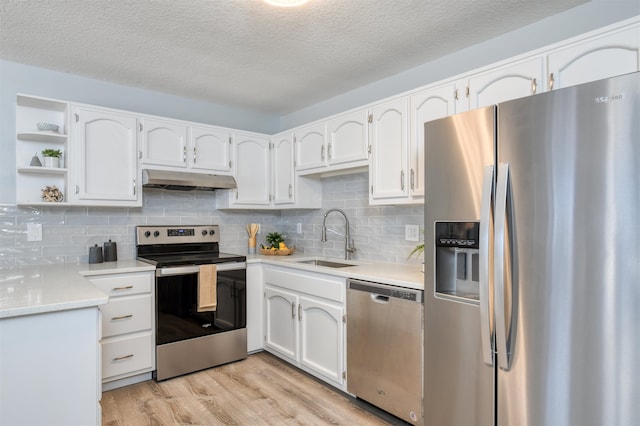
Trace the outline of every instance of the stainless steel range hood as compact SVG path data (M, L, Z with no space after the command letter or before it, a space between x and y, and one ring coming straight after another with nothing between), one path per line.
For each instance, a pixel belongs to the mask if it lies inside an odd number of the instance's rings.
M207 174L148 169L142 169L142 181L143 187L150 188L160 188L170 190L179 190L183 191L198 190L203 190L212 191L216 189L233 189L237 187L236 181L232 176Z

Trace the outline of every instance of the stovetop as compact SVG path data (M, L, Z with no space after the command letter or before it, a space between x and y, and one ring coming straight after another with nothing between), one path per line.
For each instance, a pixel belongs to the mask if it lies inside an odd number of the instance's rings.
M218 264L228 262L245 262L247 257L240 255L216 252L218 253L212 252L192 253L188 253L152 254L146 254L143 256L138 256L138 260L153 264L157 267L163 267L189 265Z
M219 252L219 227L215 225L191 225L189 226L138 226L136 230L136 247L137 259L161 267L191 265L216 264L227 262L246 262L246 256Z

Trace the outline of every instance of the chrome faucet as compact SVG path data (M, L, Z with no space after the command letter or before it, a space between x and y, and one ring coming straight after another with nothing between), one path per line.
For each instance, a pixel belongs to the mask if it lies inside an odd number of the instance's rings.
M356 248L354 247L354 243L350 236L350 230L349 221L346 215L342 210L338 209L329 209L324 215L322 226L321 241L326 243L327 239L327 231L334 233L345 238L345 260L349 260L351 253L355 252ZM332 229L326 227L326 222L327 216L332 212L336 212L341 213L345 220L345 233L343 234Z

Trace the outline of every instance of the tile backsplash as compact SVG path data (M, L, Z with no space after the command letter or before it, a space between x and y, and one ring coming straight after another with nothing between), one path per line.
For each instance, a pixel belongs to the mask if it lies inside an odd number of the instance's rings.
M228 211L216 210L214 193L200 191L184 192L145 189L143 208L120 208L51 206L37 207L0 205L0 269L34 264L87 262L89 247L110 240L117 243L119 260L135 258L135 226L140 225L173 225L219 224L221 231L221 251L243 254L247 252L247 236L245 225L249 223L260 223L262 228L257 243L264 243L267 233L277 231L285 234L288 245L305 254L344 257L344 238L328 232L328 242L322 243L320 238L323 215L329 208L340 208L347 214L351 227L351 234L357 250L353 258L358 260L400 263L422 261L406 257L417 243L404 241L404 224L423 224L423 206L368 206L368 177L366 173L327 178L323 180L323 201L321 210L292 210L272 211L246 210ZM27 223L41 223L43 232L42 241L27 242ZM340 214L331 214L327 219L327 225L340 233L344 233L344 220ZM302 233L297 233L297 223L301 223Z

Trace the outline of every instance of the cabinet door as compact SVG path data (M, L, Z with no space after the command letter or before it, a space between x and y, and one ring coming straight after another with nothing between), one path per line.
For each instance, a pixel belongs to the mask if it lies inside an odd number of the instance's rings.
M292 204L295 200L294 196L295 192L294 183L294 145L290 134L275 136L272 143L272 151L273 196L273 204Z
M505 101L532 95L544 91L544 58L538 57L524 61L474 76L469 79L469 109L474 109L499 103Z
M262 264L257 263L247 264L246 273L246 307L247 341L247 348L248 352L253 352L262 350L263 346L264 331L263 324L263 308L264 302L263 293L263 269Z
M143 137L142 138L142 163L145 164L178 167L187 167L187 148L186 146L187 130L186 126L176 122L145 119L142 128Z
M300 322L300 364L340 385L343 384L344 335L343 310L341 306L318 299L301 295L299 299L298 312L298 318Z
M549 54L548 58L549 80L550 89L562 88L633 72L638 71L640 66L640 25L625 29L606 36L602 36L581 42Z
M337 117L329 121L328 126L329 143L327 148L329 165L340 164L364 160L368 160L368 149L369 145L368 136L368 112L365 110L350 113Z
M426 90L415 94L410 97L411 124L410 147L410 162L409 181L410 195L415 199L424 197L424 171L425 153L424 149L425 143L424 124L429 121L455 114L455 85L453 84Z
M100 205L126 205L141 206L140 187L137 164L137 121L136 117L111 111L104 111L78 107L73 109L75 136L72 142L76 155L75 180L75 199L77 203L89 202Z
M370 204L377 204L390 203L395 198L406 198L408 194L407 177L407 154L408 144L407 129L408 125L407 110L407 99L403 98L378 105L370 110L372 115L370 133L372 151L370 167Z
M325 136L326 132L325 124L323 123L299 129L294 132L294 141L296 144L296 170L299 171L323 167L326 165L326 160L327 154L326 149L326 140Z
M264 324L265 330L265 348L276 351L280 355L294 362L297 362L298 332L297 307L297 296L293 293L277 288L265 284L265 320Z
M270 205L270 157L269 142L266 138L262 138L245 135L236 135L234 140L235 174L237 183L236 196L234 204L239 205Z
M193 126L189 128L188 160L189 168L210 171L231 173L231 147L232 139L229 131L214 128Z

